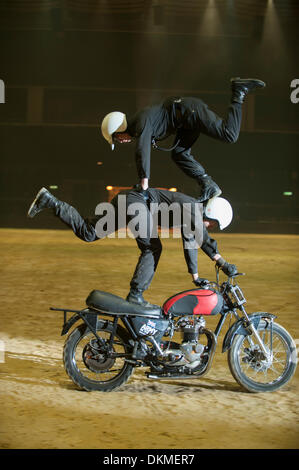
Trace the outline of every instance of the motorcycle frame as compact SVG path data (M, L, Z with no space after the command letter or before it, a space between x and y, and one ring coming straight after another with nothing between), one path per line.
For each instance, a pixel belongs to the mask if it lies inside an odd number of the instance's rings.
M113 327L108 345L108 346L112 346L116 331L119 319L121 319L128 331L134 341L136 342L140 339L152 339L152 337L139 337L135 332L129 321L129 318L127 314L101 312L88 308L81 310L77 310L66 308L58 308L50 307L50 310L63 312L63 323L61 335L67 334L71 327L81 319L103 347L106 344L101 337L96 333L99 326L104 326L106 320L99 318L101 315L114 318L112 323ZM217 342L217 339L229 314L233 314L237 320L227 331L223 342L222 353L229 349L236 333L240 334L249 335L251 333L244 324L245 318L239 316L235 309L230 309L220 314L220 318L213 333ZM262 312L255 314L247 315L248 319L257 327L261 317L276 317L272 315ZM74 313L71 317L67 319L67 313ZM156 345L155 340L152 344Z
M101 346L108 350L112 350L114 338L116 333L119 319L120 318L134 341L134 345L133 352L129 354L121 354L117 356L129 356L133 358L137 350L138 345L142 339L150 341L159 354L163 354L163 352L153 336L147 336L139 337L134 330L129 321L129 317L134 317L139 315L132 315L124 313L119 313L107 312L90 308L86 308L82 310L77 310L65 308L58 308L50 307L50 310L63 312L63 316L64 320L61 335L65 335L75 323L81 319L93 334ZM262 341L257 331L258 325L263 318L270 322L271 327L270 336L272 344L272 329L273 321L276 316L265 312L258 312L251 314L247 314L243 304L247 302L242 291L238 285L232 283L234 277L222 284L222 289L225 291L224 285L229 286L230 291L238 301L235 305L230 301L226 304L226 309L220 312L220 318L215 328L214 332L203 329L202 333L205 331L212 333L215 343L211 357L212 361L215 349L218 342L218 337L229 314L234 316L236 320L227 331L224 338L222 346L222 352L229 350L237 333L248 336L253 334L256 338L266 356L270 355ZM102 318L97 318L101 315L114 318L112 323L113 327L108 344L96 333L99 326L103 327L107 321ZM220 289L219 280L219 268L216 268L216 276L217 282L213 283ZM74 314L68 320L67 316L68 312ZM241 311L243 316L238 315L237 310ZM209 360L207 369L211 365ZM145 318L150 318L150 316L145 316Z
M70 329L75 323L81 319L100 342L103 346L103 340L99 337L97 333L97 329L101 320L104 321L104 320L98 317L101 315L111 317L113 318L113 330L111 334L113 337L111 343L112 344L116 331L119 319L121 319L124 324L135 341L139 339L138 335L135 332L128 319L128 314L124 313L103 312L91 309L92 308L86 308L82 310L77 310L66 308L58 308L50 307L50 310L63 312L63 325L62 329L61 336L67 334ZM75 313L69 319L67 317L67 313ZM145 316L146 319L151 317Z

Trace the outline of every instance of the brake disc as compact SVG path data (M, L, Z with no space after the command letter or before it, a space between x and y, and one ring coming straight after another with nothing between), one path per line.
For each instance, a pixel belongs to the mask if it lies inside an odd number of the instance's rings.
M271 365L271 361L268 361L265 356L263 352L258 349L253 349L245 348L244 351L246 354L246 356L242 358L242 362L249 364L249 365L253 370L260 371L264 371L268 369Z
M82 354L82 358L84 363L88 369L95 373L108 372L115 363L115 358L110 358L104 353L99 352L93 347L88 343L84 348Z

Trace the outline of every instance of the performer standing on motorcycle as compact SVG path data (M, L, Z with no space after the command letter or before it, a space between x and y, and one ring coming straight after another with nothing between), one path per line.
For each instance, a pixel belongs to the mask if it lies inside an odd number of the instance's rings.
M239 136L242 117L242 105L247 94L257 88L262 88L266 85L262 80L233 78L231 80L232 96L226 119L220 119L201 99L190 97L174 97L166 99L163 103L151 107L147 107L138 112L132 117L127 119L125 114L117 111L107 114L102 121L101 130L104 137L108 142L113 150L115 142L122 143L129 143L135 138L136 146L135 155L138 175L142 190L147 190L150 176L150 166L151 146L161 150L169 150L174 161L184 173L193 178L198 182L201 188L198 200L203 202L215 196L219 196L222 191L207 173L203 167L191 154L191 148L201 133L224 142L235 143ZM173 148L167 149L161 149L155 142L174 134L176 135Z
M218 252L217 242L208 235L207 228L218 226L222 230L230 224L233 215L231 206L227 200L219 197L215 197L208 201L204 208L204 215L200 219L200 228L196 216L196 208L201 205L196 199L181 193L151 188L147 189L148 200L138 189L121 192L112 199L111 203L114 208L113 232L127 225L134 215L129 215L130 209L135 203L139 203L144 210L147 226L147 230L144 236L136 235L136 241L141 253L130 284L130 291L126 300L148 307L152 306L143 299L143 292L148 289L156 270L162 251L162 245L156 229L155 235L152 230L158 227L152 227L148 222L151 215L148 202L155 203L157 208L163 202L168 208L176 202L180 208L189 207L190 229L192 225L197 230L201 231L201 246L196 243L194 230L186 230L183 226L185 220L180 220L181 231L183 243L185 260L190 274L195 285L200 286L205 280L198 276L198 250L199 246L227 275L237 272L235 265L227 263ZM96 226L103 216L98 216L91 218L83 218L76 209L67 203L59 200L50 193L46 188L42 188L29 208L28 216L32 218L47 207L68 226L72 229L77 237L86 242L92 242L100 239L109 234L107 232L102 236ZM126 195L126 216L123 220L123 225L119 225L118 209L119 205L119 197ZM170 227L172 226L172 221L168 219Z

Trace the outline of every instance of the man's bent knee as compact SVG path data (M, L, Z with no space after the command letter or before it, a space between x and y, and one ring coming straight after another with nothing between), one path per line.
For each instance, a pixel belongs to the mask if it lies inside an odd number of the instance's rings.
M157 239L152 239L151 242L151 247L152 251L156 252L157 253L161 254L162 250L162 244L159 238Z
M94 227L84 227L80 232L78 235L81 240L88 243L93 242L99 239L97 235Z
M224 141L231 144L236 143L238 139L238 135L237 135L226 130L223 135L224 139Z

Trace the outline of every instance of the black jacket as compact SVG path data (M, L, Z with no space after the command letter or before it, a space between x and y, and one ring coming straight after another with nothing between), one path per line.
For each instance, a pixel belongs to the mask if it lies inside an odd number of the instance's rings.
M150 202L165 203L169 206L174 203L178 203L181 207L184 204L190 204L191 208L191 217L193 223L194 219L195 213L193 210L196 204L200 204L192 197L179 192L175 192L159 189L149 188L150 198ZM193 274L198 272L198 248L186 248L186 238L190 241L190 237L185 237L182 231L184 255L187 265L189 273ZM218 252L217 241L211 238L205 226L203 224L201 228L202 232L202 243L200 247L203 252L212 259Z
M202 111L206 105L199 99L191 97L186 97L182 98L170 97L160 104L145 108L138 112L128 120L127 132L136 140L135 156L138 175L139 178L150 178L150 162L152 139L158 140L162 140L173 134L176 134L179 129L194 130L199 129ZM196 177L198 174L202 174L202 167L192 157L192 169L189 168L189 175L192 171L192 176Z
M151 188L150 187L148 191L150 196L148 203L155 203L159 204L164 203L168 206L174 203L178 203L182 208L184 204L190 204L191 210L191 221L194 221L194 208L196 204L199 204L196 199L179 192L173 192L166 190ZM198 248L186 248L186 242L192 240L192 232L189 237L187 233L182 231L183 245L185 259L187 264L188 272L193 274L198 272ZM202 231L202 243L200 247L203 252L212 259L218 253L217 242L209 236L208 231L203 224L200 228ZM118 200L118 196L122 194L127 196L126 203L127 209L130 204L144 201L141 195L138 191L131 189L133 190L120 192L111 202L115 207L117 212ZM170 216L169 224L170 228L174 226L173 221ZM163 227L159 218L157 223Z

